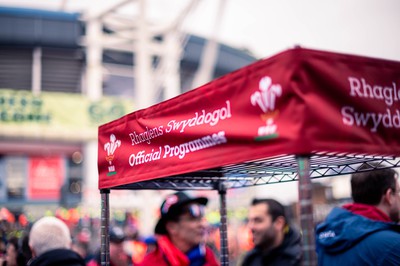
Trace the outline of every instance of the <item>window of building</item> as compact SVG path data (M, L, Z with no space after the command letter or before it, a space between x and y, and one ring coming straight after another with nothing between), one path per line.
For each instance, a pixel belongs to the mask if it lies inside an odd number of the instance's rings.
M42 50L42 76L41 82L42 84L41 89L44 91L66 92L73 93L81 93L82 75L84 58L82 50L72 49L66 49L44 48Z
M32 53L33 49L29 48L16 48L0 47L0 88L6 89L27 90L31 90L32 82Z

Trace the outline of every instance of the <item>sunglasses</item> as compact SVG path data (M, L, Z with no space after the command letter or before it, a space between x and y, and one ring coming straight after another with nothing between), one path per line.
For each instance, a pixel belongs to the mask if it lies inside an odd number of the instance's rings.
M205 209L203 205L193 204L191 204L185 208L184 214L186 214L186 213L190 215L190 219L199 219L204 217L205 213Z

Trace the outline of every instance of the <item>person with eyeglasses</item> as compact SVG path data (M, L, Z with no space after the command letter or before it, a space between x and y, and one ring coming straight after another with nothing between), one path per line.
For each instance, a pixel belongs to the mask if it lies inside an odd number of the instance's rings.
M356 266L360 265L389 266L400 265L400 225L398 224L400 217L400 198L399 194L400 190L397 171L390 169L378 169L367 172L367 165L361 165L359 173L354 173L351 177L351 191L353 203L334 208L323 222L316 227L316 239L318 259L318 265L322 266L339 265L349 265Z
M183 192L178 192L166 197L160 208L160 212L161 216L156 225L155 232L157 241L155 250L146 255L142 262L138 265L143 266L215 266L219 265L214 254L211 249L205 245L205 240L207 225L204 215L204 209L208 201L206 197L200 197L194 198Z

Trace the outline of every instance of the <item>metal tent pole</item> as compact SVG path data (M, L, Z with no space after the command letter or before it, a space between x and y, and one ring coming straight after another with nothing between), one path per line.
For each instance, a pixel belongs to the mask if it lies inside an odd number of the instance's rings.
M219 182L218 187L218 192L220 196L220 215L221 219L220 224L220 244L221 248L220 255L221 266L229 266L229 255L228 246L227 225L227 220L226 199L226 188L224 182Z
M303 243L302 247L303 251L303 266L313 266L317 265L317 259L315 247L314 222L313 216L312 199L312 185L310 175L310 156L299 156L296 158L298 165L299 185L298 189L299 194L300 214L300 220L302 233Z
M100 249L101 263L102 266L110 266L109 245L109 196L110 190L108 189L102 189L101 191L100 189L101 197L101 245Z

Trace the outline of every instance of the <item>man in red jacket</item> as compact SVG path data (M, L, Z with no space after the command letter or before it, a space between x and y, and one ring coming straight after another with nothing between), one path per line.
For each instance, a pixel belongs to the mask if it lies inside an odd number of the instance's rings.
M206 222L204 218L204 208L209 199L203 197L193 198L182 192L178 192L168 196L162 204L160 208L161 217L158 222L155 228L155 232L157 236L157 248L146 256L140 265L145 266L215 266L219 265L211 249L204 244L206 230Z

